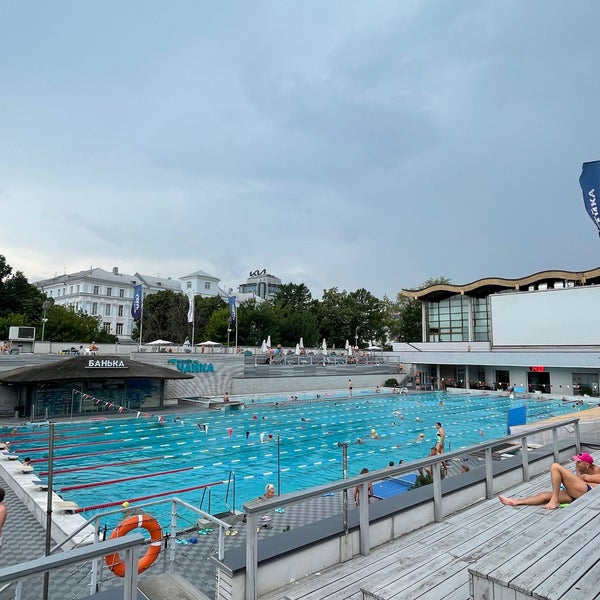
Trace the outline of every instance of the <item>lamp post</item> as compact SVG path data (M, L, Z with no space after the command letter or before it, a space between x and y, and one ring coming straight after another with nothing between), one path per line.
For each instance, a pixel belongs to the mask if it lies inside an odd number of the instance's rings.
M227 333L227 352L229 355L230 339L230 334L232 330L228 326Z
M45 332L45 327L46 323L48 320L46 317L47 311L51 306L52 305L50 301L49 300L45 300L42 305L43 313L42 323L42 327L41 342L45 341L44 340Z
M337 446L342 449L342 461L343 479L347 479L348 448L348 442L338 442ZM343 523L344 531L347 536L348 532L348 489L344 487L343 494Z

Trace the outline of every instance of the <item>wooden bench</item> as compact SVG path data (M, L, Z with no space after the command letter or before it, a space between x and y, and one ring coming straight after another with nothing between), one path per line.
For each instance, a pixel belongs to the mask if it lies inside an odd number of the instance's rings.
M587 600L598 596L598 581L597 564L600 559L600 487L596 487L565 508L547 512L547 516L538 525L538 534L534 540L523 540L518 535L504 545L475 562L469 569L471 596L474 600L493 598L497 600L534 598L538 600ZM520 507L512 509L517 511L532 510L532 507Z

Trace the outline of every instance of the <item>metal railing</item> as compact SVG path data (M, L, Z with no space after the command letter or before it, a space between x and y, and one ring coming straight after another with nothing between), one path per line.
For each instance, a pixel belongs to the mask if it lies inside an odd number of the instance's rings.
M575 452L579 453L581 448L579 418L575 418L531 429L525 432L500 438L473 446L416 461L405 463L399 466L390 467L315 487L266 500L252 501L244 505L247 521L245 585L246 591L246 600L257 600L258 545L259 515L268 511L315 499L331 492L345 491L356 486L359 491L359 542L360 554L367 556L370 552L370 543L369 536L370 528L368 494L370 482L402 476L423 469L430 469L432 474L434 522L441 522L443 515L443 497L441 463L483 450L484 456L486 498L490 499L494 495L493 456L493 448L500 446L519 443L522 456L522 481L529 481L529 453L527 439L548 431L552 431L552 454L555 462L559 462L558 430L566 426L573 426ZM343 516L347 523L347 515Z
M123 579L123 600L135 600L137 593L137 584L138 578L137 559L138 549L145 541L143 534L131 534L116 539L85 546L57 554L39 558L0 569L0 588L4 589L16 581L15 600L21 600L23 591L23 583L25 579L51 572L64 567L70 567L74 564L89 561L97 561L107 555L124 552L125 575Z
M225 531L232 528L232 525L178 498L170 498L136 505L126 509L121 508L96 514L84 522L72 532L70 536L52 548L50 556L28 561L37 567L39 561L44 564L51 559L68 556L73 558L57 562L53 569L72 564L77 561L91 560L91 567L83 574L77 573L78 582L70 587L74 590L86 580L85 587L89 590L85 595L101 590L103 586L103 557L114 552L101 537L107 533L107 527L102 523L111 517L119 516L125 519L130 516L145 513L147 509L163 504L170 504L170 526L164 529L166 560L166 570L173 573L176 558L177 536L189 529L181 527L182 509L200 517L216 527L218 531L216 554L219 559L223 560L225 549ZM79 536L83 539L75 549L67 552L56 552ZM24 581L20 581L17 585L16 600L26 596ZM79 559L79 554L70 554L70 553L100 548ZM131 539L130 535L109 540L111 544ZM145 543L143 534L134 534L138 545ZM30 563L16 565L19 574L23 572L22 566ZM3 580L0 575L0 582L16 580L17 576ZM137 567L135 573L134 589L137 585ZM29 597L36 593L29 590ZM44 572L44 569L38 569L34 572ZM88 535L79 535L87 530ZM135 595L124 597L135 599ZM130 584L126 580L125 588ZM48 564L55 565L52 560ZM23 579L28 574L24 572ZM77 596L75 590L73 597ZM37 585L33 581L31 585ZM0 574L5 572L1 569Z

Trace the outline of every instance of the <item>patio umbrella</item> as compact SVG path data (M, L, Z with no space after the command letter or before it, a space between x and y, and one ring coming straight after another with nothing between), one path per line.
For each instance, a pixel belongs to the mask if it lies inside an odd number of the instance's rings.
M295 353L296 355L300 355L301 353L300 345L298 344L296 344Z
M299 342L299 346L301 350L304 349L304 345L303 338L301 337Z
M346 339L345 344L345 348L347 351L350 345L348 339Z
M263 340L261 347L261 352L264 353L268 352L268 349L267 344L265 340Z
M202 342L196 345L202 347L202 352L204 353L205 352L205 348L208 348L211 353L213 352L215 347L220 346L223 344L209 340Z
M324 337L322 344L322 353L323 355L327 355L327 347L326 340Z
M268 335L266 343L267 347L270 348L271 346L271 339L270 335Z
M161 347L173 345L173 343L169 341L160 339L158 339L148 343L147 345L151 346L156 347L159 352L161 351Z
M352 357L353 353L352 346L349 345L347 349L348 353L348 357Z

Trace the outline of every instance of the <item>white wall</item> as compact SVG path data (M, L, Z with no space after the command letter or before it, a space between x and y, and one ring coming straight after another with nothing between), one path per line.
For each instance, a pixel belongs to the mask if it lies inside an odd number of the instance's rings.
M565 346L600 345L600 286L579 287L538 291L495 294L491 296L493 346Z

